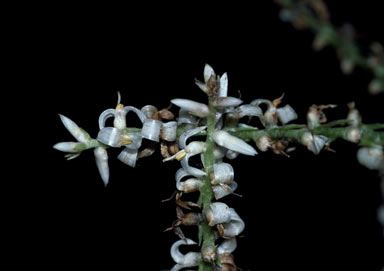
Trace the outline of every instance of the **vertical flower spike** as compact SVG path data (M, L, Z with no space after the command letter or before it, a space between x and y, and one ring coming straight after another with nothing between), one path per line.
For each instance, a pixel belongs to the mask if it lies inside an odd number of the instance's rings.
M200 260L201 260L201 254L196 252L190 252L184 255L180 252L179 247L182 245L194 245L198 244L190 239L186 238L185 241L183 240L176 241L172 246L170 252L172 258L176 263L176 265L169 271L178 271L184 268L193 267L198 265Z
M90 140L90 136L83 130L74 122L68 118L63 115L59 114L61 120L66 129L76 138L79 142L84 143L88 142Z
M244 141L236 137L229 134L228 132L220 130L218 130L213 133L212 137L213 139L218 145L237 152L242 154L247 155L253 156L257 154L257 152L252 146L248 144Z
M204 118L204 117L208 116L209 112L208 106L204 104L196 102L191 100L185 99L172 99L171 102L172 103L179 107L184 109L189 112L189 113L198 117Z
M107 151L102 147L97 147L94 149L94 153L97 167L99 171L101 177L103 181L105 186L108 184L109 180L109 173L108 158Z
M223 184L216 185L212 187L214 194L215 199L218 200L224 197L233 193L237 189L238 185L235 181L232 181L229 185Z

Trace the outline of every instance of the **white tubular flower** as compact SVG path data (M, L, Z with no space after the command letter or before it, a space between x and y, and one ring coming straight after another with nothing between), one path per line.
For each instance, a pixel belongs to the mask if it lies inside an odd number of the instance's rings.
M283 125L293 120L297 119L298 116L297 115L293 108L289 105L284 105L286 106L277 109L277 115L280 121Z
M192 176L189 173L182 168L177 171L175 176L176 182L176 188L180 191L187 193L198 191L203 184L203 181L199 179L194 178L190 178L185 181L182 181L182 179L188 176Z
M222 184L227 184L233 181L234 177L234 171L233 167L230 164L221 162L222 163L215 163L214 166L214 172L213 176L210 176L211 180L211 184L215 185Z
M220 245L217 249L218 254L230 254L235 251L235 250L237 247L237 242L236 238L231 238L229 239L225 239Z
M83 143L87 143L91 139L89 135L74 122L70 119L66 117L63 115L59 114L61 120L66 129L80 142Z
M185 99L181 99L177 98L179 99L172 99L171 102L172 103L179 107L184 109L189 112L189 113L198 117L204 118L204 117L208 116L209 112L209 109L207 105L205 104L196 102L191 100Z
M309 132L305 132L302 136L301 139L301 143L307 147L310 151L317 155L329 141L330 140L326 137L321 135L311 135L313 134Z
M178 143L179 143L179 147L182 149L186 148L187 143L186 145L188 139L193 136L197 134L206 129L206 126L203 126L188 130L181 135L180 135Z
M384 172L384 155L383 148L380 146L375 146L377 147L373 147L367 148L369 147L363 147L358 150L357 154L357 158L360 164L370 169L381 170Z
M145 119L142 129L141 133L142 137L152 141L158 142L159 140L160 131L162 123L161 121L152 119Z
M276 107L273 102L269 101L271 100L261 99L256 99L251 102L251 105L253 105L257 107L262 104L267 104L268 108L260 119L265 126L268 127L275 126L277 122L277 111Z
M226 185L227 184L222 184L216 185L212 187L214 194L215 199L218 200L226 196L231 194L237 189L238 185L235 181L232 181L230 184Z
M197 252L190 252L186 254L185 255L180 252L179 247L182 245L196 245L197 243L188 238L184 240L179 240L174 243L171 248L170 253L172 258L176 263L176 265L169 271L178 271L184 268L193 267L198 266L199 262L201 259L201 254Z
M109 173L108 158L107 151L102 147L97 147L94 149L94 153L97 167L99 171L101 177L103 181L105 186L108 184L109 180Z
M208 210L205 215L208 222L208 225L211 227L217 224L227 223L230 222L231 218L231 213L230 209L225 203L219 202L214 202L213 204L212 202Z
M253 156L257 154L257 152L252 146L248 144L244 141L239 138L236 137L229 134L228 132L220 130L218 130L213 133L212 137L213 139L218 145L245 155L248 155Z
M223 237L226 238L232 238L239 235L244 229L245 228L245 224L244 222L239 216L233 208L230 208L230 222L223 224L223 229L224 227L223 233Z

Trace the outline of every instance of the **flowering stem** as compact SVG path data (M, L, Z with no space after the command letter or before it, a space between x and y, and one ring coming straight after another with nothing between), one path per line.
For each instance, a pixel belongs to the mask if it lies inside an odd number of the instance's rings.
M204 178L203 186L200 189L200 195L198 203L202 208L203 215L208 209L212 201L213 197L213 192L209 176L212 176L213 172L213 168L215 160L213 152L215 144L212 138L212 135L215 129L216 121L216 110L213 104L213 98L209 95L209 114L207 117L207 126L206 147L204 153L204 162L205 170L207 174ZM202 250L207 247L214 247L215 243L215 236L214 232L210 226L209 228L207 221L204 219L199 226L199 240L200 246L202 242ZM199 271L213 271L212 265L202 261L199 265Z

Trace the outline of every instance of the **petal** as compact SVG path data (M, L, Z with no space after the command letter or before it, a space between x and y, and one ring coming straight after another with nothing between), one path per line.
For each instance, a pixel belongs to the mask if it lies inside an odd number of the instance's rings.
M212 187L216 201L226 196L231 194L237 189L238 185L235 181L233 181L228 185L217 185Z
M211 182L213 185L222 184L227 184L233 181L234 177L234 170L232 166L228 163L215 163L214 166L214 175L212 179L211 178Z
M170 251L171 256L173 260L177 263L184 264L185 256L180 252L179 247L182 245L196 245L197 243L190 239L186 238L185 240L179 240L174 243L171 248Z
M192 154L187 154L181 161L181 165L183 169L191 175L197 178L201 178L207 175L206 174L204 171L203 171L194 167L189 166L189 159L191 155Z
M231 218L231 214L230 209L225 203L219 202L218 202L211 203L211 205L206 213L206 217L208 222L211 227L217 224L227 223L230 222Z
M103 181L105 186L108 184L109 180L109 173L108 158L107 151L102 147L97 147L94 149L94 153L97 167L99 171L101 177Z
M147 118L151 118L153 115L154 114L158 112L158 110L155 106L151 105L147 105L142 108L141 109L141 110L144 114L146 117Z
M221 97L227 97L228 87L228 77L226 72L221 76L220 81L220 87L218 91L218 96Z
M108 119L112 117L115 117L115 113L116 113L115 109L108 109L104 111L103 111L99 117L98 123L99 121L99 128L100 130L104 128L107 120Z
M119 147L122 145L121 138L121 130L113 127L106 127L102 129L101 129L98 134L97 139L99 141L106 145L113 147Z
M196 102L191 100L186 99L182 99L176 98L178 99L172 99L171 102L172 103L179 107L184 109L188 111L189 113L199 117L206 117L209 113L209 109L207 105L205 104Z
M236 212L233 208L230 208L231 218L230 222L223 225L224 229L224 237L233 237L237 236L243 231L245 227L245 223L244 222Z
M205 63L204 72L204 80L206 84L212 75L213 76L215 77L216 75L213 69L210 65L206 64Z
M136 150L125 148L124 149L118 156L118 157L116 158L125 164L133 168L135 167L137 159L138 154L138 150L136 148Z
M223 241L217 249L218 254L222 254L227 253L225 254L230 254L234 252L237 246L237 243L236 238L231 238Z
M136 113L137 117L138 116L142 123L144 123L144 122L146 118L145 114L140 110L135 107L131 106L126 106L122 109L121 110L124 117L125 117L127 113L131 111L135 113Z
M196 117L192 115L186 110L182 108L179 111L178 120L177 118L178 124L178 125L185 124L183 123L190 124L196 124L197 122Z
M185 149L187 140L192 136L196 135L197 134L206 129L206 126L201 126L196 128L187 130L187 131L180 135L179 140L179 148L181 149Z
M212 137L213 139L218 145L237 152L241 153L241 154L253 156L257 154L257 152L252 146L248 144L244 141L239 138L236 137L229 134L228 132L220 130L218 130L213 133Z
M263 115L262 110L258 107L253 105L247 104L246 105L242 105L237 108L236 109L236 110L240 117L241 118L245 116L255 116L259 117Z
M161 121L152 119L145 119L141 133L142 137L152 141L158 142L159 140L160 131L162 123Z
M177 130L177 122L175 121L169 121L171 122L163 123L162 124L160 134L162 139L163 139L167 141L174 141L176 140Z
M228 150L225 156L226 156L227 159L232 160L237 158L239 154L239 153L232 150Z
M204 93L208 93L208 88L206 84L196 79L195 78L195 83Z
M90 140L90 137L84 130L80 129L78 125L70 119L66 117L63 115L59 114L61 120L66 129L80 142L85 143Z
M285 124L293 120L297 119L298 116L297 115L293 108L289 105L287 105L285 106L277 109L277 113L278 117L282 124Z

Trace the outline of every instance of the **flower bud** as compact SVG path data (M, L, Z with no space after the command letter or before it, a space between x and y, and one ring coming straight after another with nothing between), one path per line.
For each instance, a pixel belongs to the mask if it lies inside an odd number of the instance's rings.
M52 147L55 149L64 152L72 153L76 153L80 152L86 148L86 144L77 142L61 142L56 144Z
M191 114L202 118L208 116L209 112L209 109L207 105L190 100L186 99L174 99L170 101L177 106L186 110Z
M65 127L79 142L84 143L85 143L90 140L90 136L74 122L70 119L66 117L63 115L59 114L59 116L62 122Z
M350 127L347 131L347 140L354 143L358 143L360 141L361 137L361 132L358 128L354 127Z
M103 181L105 186L108 184L109 180L109 173L108 158L107 151L102 147L97 147L94 149L94 153L97 167L99 171L101 177Z
M253 156L257 154L256 150L250 145L241 139L231 135L228 132L220 130L216 130L213 134L212 137L213 139L218 145L237 152L241 153L241 154Z
M357 153L357 158L360 163L361 164L370 169L373 169L384 170L384 157L383 148L378 146L377 147L373 147L369 148L365 147L359 149Z
M243 101L237 98L233 97L218 97L214 100L213 104L215 107L220 109L228 107L235 107L241 104Z

